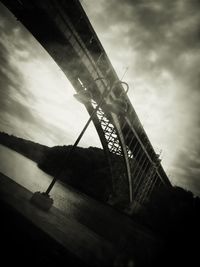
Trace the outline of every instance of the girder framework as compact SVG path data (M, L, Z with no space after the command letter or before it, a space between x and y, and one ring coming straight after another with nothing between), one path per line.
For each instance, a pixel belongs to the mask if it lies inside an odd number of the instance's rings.
M113 190L112 194L109 199L110 202L117 203L122 202L127 205L129 201L129 193L128 184L126 176L126 166L124 160L124 156L121 142L120 141L117 130L111 116L107 116L105 112L104 112L102 108L99 108L96 114L104 134L105 139L104 144L106 141L106 145L109 152L109 156L110 169L112 177ZM94 109L97 105L97 102L93 100L92 99L91 103Z

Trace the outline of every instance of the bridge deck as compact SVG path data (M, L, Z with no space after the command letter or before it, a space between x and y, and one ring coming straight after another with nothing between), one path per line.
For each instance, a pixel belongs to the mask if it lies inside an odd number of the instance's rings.
M64 214L53 206L50 212L45 212L32 205L29 200L33 196L31 192L17 184L6 176L0 173L0 196L1 208L6 205L11 210L19 217L29 225L26 230L27 233L33 235L33 239L40 245L40 241L38 231L42 232L53 245L50 247L51 253L58 255L66 255L71 258L76 259L76 265L78 261L93 265L101 266L106 265L116 260L117 255L125 253L131 249L133 255L139 253L140 257L148 261L151 261L150 257L154 256L159 242L147 231L140 227L125 215L118 212L111 207L102 204L78 193L74 192L81 201L85 202L85 209L81 211L78 207L73 207L77 213L82 214L78 220L69 212L69 214ZM6 217L4 211L4 227L10 225L10 216ZM18 223L20 222L14 216L13 218ZM12 233L12 229L6 232ZM43 245L48 247L48 243ZM90 201L91 205L87 206ZM10 235L7 240L10 240ZM52 252L52 247L55 248Z

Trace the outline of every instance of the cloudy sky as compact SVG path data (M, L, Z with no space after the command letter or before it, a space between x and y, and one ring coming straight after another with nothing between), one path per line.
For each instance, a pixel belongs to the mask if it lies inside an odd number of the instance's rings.
M34 38L16 19L7 9L0 4L0 60L1 64L0 71L0 124L1 130L19 136L51 146L59 144L60 145L73 143L88 118L88 114L83 106L74 99L73 95L75 91L60 69L48 54ZM93 145L101 146L98 137L92 125L84 137L81 145L86 146L90 146L90 139L94 140Z
M182 186L200 195L200 113L200 52L200 17L199 13L200 5L199 0L134 0L81 0L82 4L119 77L124 76L124 80L130 85L129 96L150 139L156 151L162 150L162 159L163 165L173 184ZM88 116L84 108L73 99L74 90L59 68L37 42L7 10L0 5L0 114L0 130L10 133L48 145L65 144L72 143L82 128ZM82 146L96 145L100 146L97 134L91 125L81 143Z

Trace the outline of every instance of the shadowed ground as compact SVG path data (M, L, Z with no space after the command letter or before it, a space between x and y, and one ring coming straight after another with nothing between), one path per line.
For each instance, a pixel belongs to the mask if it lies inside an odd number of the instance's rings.
M73 214L69 209L69 214L64 214L59 210L54 207L48 212L44 212L32 205L29 200L33 194L5 176L1 173L0 184L0 195L2 220L1 221L3 233L4 252L8 252L12 255L16 254L16 257L6 258L8 263L12 261L22 263L27 261L50 263L67 263L71 266L75 265L108 266L115 264L120 264L120 262L133 262L138 263L134 266L150 265L154 258L158 250L160 243L152 234L136 224L129 218L125 215L118 212L111 207L104 205L77 192L70 192L80 199L81 205L73 207Z

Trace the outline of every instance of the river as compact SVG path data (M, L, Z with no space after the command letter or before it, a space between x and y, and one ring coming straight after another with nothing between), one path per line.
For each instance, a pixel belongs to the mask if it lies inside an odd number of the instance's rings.
M0 172L1 172L16 182L29 190L29 191L34 192L38 191L42 192L46 191L47 188L52 179L52 177L44 172L38 168L36 163L16 152L0 144ZM51 191L51 196L54 200L54 206L60 209L64 212L69 212L74 204L80 204L80 199L76 198L72 190L64 186L58 180Z
M77 191L69 186L65 186L61 183L58 180L51 191L51 196L54 201L54 206L60 210L65 215L69 218L73 219L74 221L86 226L86 228L91 230L109 240L113 240L122 232L132 233L142 237L149 238L149 234L146 235L144 229L136 224L126 216L124 216L111 207L93 199ZM0 172L1 172L32 192L40 191L42 192L46 190L53 177L48 175L38 168L36 163L16 152L4 146L0 145Z

